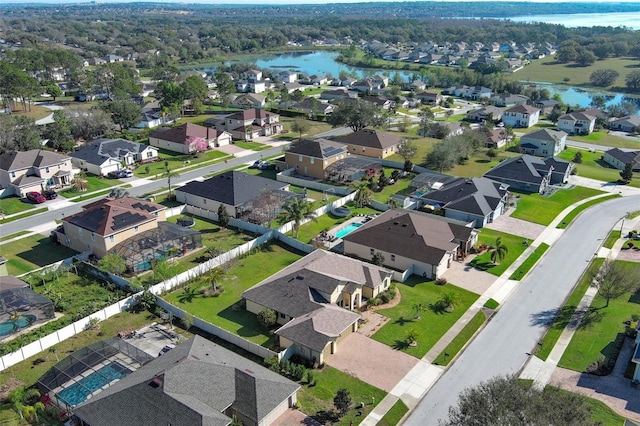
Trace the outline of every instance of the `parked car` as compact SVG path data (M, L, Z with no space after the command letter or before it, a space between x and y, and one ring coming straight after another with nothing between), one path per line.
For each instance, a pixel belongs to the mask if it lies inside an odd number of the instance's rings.
M46 190L42 192L42 194L47 200L51 200L57 198L58 195L56 191L54 190Z
M261 160L257 160L248 168L253 168L260 169L261 167L264 162Z
M174 348L175 348L175 345L171 344L164 346L160 351L158 355L159 356L160 356Z
M265 162L263 162L259 167L260 170L275 170L276 165L271 163Z
M43 195L38 192L33 191L27 193L26 196L27 199L35 203L43 203L47 200L46 199Z
M108 172L107 177L115 179L126 178L132 177L133 176L133 172L129 170L120 170L116 171Z

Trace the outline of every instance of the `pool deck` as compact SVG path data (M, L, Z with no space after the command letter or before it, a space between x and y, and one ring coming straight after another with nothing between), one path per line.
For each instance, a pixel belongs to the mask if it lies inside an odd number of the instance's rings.
M338 245L342 243L342 238L338 238L337 235L338 232L352 224L363 224L369 221L367 218L372 218L377 215L369 215L367 216L355 216L336 226L327 232L327 235L333 239L331 240L324 240L323 243L327 249L331 249Z

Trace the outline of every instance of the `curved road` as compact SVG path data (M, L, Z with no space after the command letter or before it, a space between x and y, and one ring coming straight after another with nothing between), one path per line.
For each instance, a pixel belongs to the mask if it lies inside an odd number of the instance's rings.
M428 392L403 424L407 426L437 425L439 420L446 420L449 406L456 404L458 396L463 389L474 386L495 376L519 373L545 332L545 323L553 318L554 311L563 305L565 300L612 228L627 212L637 210L640 205L640 195L620 198L598 204L582 213L547 252L541 261L522 282L485 328Z
M1 235L8 235L53 221L74 214L78 213L82 210L82 206L95 201L95 199L75 203L73 205L42 213L22 219L6 223L1 226ZM217 172L240 165L251 163L260 158L273 156L282 152L283 147L272 148L241 157L229 159L227 163L223 162L188 171L180 174L180 177L172 179L172 187L178 185L185 183L211 173ZM167 179L159 179L145 185L129 188L126 190L133 196L138 196L167 187ZM101 198L101 196L95 198Z

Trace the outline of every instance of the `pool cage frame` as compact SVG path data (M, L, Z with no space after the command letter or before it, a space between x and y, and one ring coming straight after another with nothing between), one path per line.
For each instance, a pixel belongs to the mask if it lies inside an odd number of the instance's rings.
M0 339L5 339L28 327L54 318L54 306L51 300L33 291L24 282L24 287L19 287L7 288L0 291L0 323L5 324L13 324L13 330L9 333L5 335L0 335ZM23 326L19 326L21 317L28 318L27 324ZM35 316L35 321L30 318Z
M352 182L360 180L368 171L375 169L378 173L382 168L382 160L376 158L353 155L337 161L328 166L325 170L325 180L336 182L343 184L348 184Z
M66 412L70 412L74 407L56 395L71 386L85 386L79 381L92 374L101 374L97 371L114 361L132 373L155 358L120 338L111 338L94 343L72 353L59 362L39 378L37 385L42 395L48 395L51 402ZM94 390L86 388L90 396L105 388ZM111 385L113 381L109 380L107 387Z

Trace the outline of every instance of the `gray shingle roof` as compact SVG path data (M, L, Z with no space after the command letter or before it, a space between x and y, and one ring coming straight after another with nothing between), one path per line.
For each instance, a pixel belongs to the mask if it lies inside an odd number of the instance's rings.
M83 160L90 164L100 165L110 158L117 159L123 158L129 155L139 154L148 147L145 145L119 138L117 139L110 139L100 138L86 144L82 149L78 150L71 154L72 157Z
M231 418L223 414L230 406L257 423L299 389L299 385L273 372L199 336L195 337L171 350L98 394L74 410L76 415L92 426L118 426L170 424L174 426L224 426L231 423Z
M503 161L484 174L484 177L500 180L509 180L537 184L541 184L544 176L548 173L550 167L554 166L554 173L565 173L570 164L569 162L552 157L546 158L540 158L529 155L523 155L518 157L514 157Z
M277 181L236 171L230 171L213 177L201 182L197 181L192 181L175 191L198 196L212 200L232 206L240 206L254 199L263 191L270 191L283 190L289 185Z
M345 153L347 149L343 144L325 139L317 139L313 140L303 139L292 144L287 152L294 154L303 155L315 158L326 159Z
M535 130L528 133L522 136L520 140L526 139L530 139L544 141L556 142L567 136L567 133L563 131L559 131L548 129L538 129L540 130Z
M467 241L473 232L473 228L451 223L432 216L400 210L389 210L342 238L346 242L350 242L389 253L393 253L407 258L433 265L438 264L446 253L454 250L460 245L454 240Z
M425 202L442 204L445 208L485 216L489 214L496 209L500 202L507 192L508 185L483 177L475 178L459 178L452 182L447 183L440 189L425 194L421 197Z
M8 152L0 155L0 169L8 172L33 167L41 168L58 164L70 159L70 157L66 155L62 155L54 152L42 150L30 150L28 151L18 151Z

